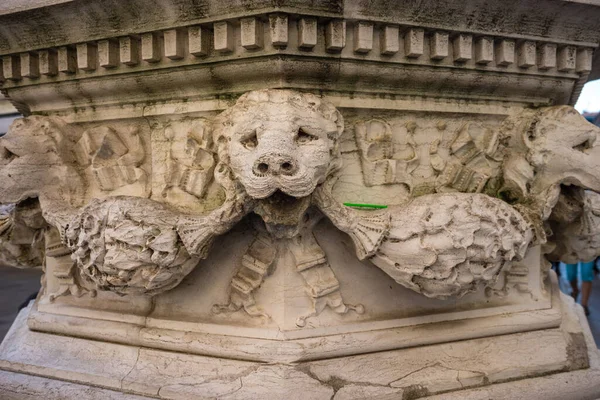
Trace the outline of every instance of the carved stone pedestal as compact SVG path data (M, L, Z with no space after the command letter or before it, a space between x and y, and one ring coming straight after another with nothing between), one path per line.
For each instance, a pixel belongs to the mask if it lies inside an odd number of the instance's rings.
M432 327L428 331L445 330L447 342L410 348L296 363L263 363L210 357L30 331L25 323L27 313L35 320L38 314L34 307L21 313L0 349L0 367L8 372L0 374L0 395L9 399L40 395L49 400L75 397L86 398L132 399L136 398L195 399L213 398L226 399L262 398L267 399L389 399L418 398L443 393L440 398L478 399L483 398L546 399L589 398L598 392L600 373L599 354L588 329L580 307L574 305L572 299L559 294L554 284L553 309L561 316L561 325L555 328L509 334L498 334L483 338L455 341L456 334L468 321L462 320L445 323L443 327ZM497 332L502 332L507 321L505 316L494 317ZM323 338L322 348L327 348L327 338Z
M19 398L132 398L309 399L414 398L439 395L466 398L564 398L571 393L583 398L599 395L597 353L583 317L560 292L547 260L588 260L600 255L600 129L589 124L571 107L592 68L592 55L600 36L600 6L555 0L492 4L484 0L419 2L370 1L278 2L255 0L239 4L213 1L139 0L123 2L49 0L40 5L19 0L0 7L1 88L24 115L0 141L0 202L39 218L10 218L0 225L0 246L19 229L32 237L44 260L43 288L34 304L22 313L0 348L0 397Z

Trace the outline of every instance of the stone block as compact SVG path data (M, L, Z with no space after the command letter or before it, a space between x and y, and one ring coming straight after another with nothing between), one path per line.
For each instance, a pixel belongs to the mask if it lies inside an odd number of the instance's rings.
M225 53L232 52L234 48L234 39L233 35L234 33L233 28L230 22L219 22L214 24L214 50L221 53Z
M332 20L327 24L325 34L326 50L333 52L341 51L345 47L346 41L346 21L342 20Z
M152 33L146 33L141 35L141 56L142 60L151 63L155 63L161 60L161 45L162 37L157 33L150 32ZM131 47L132 42L130 37L124 42L124 47L126 50L126 54L131 63L134 61L136 52L132 54ZM192 49L196 42L190 38L190 49ZM190 32L192 32L194 28L190 28Z
M37 53L21 53L20 56L21 76L26 77L32 79L39 78L40 74L39 61L39 57Z
M380 40L381 53L385 55L392 55L398 52L400 47L399 32L399 26L387 25L381 29Z
M269 17L269 24L271 40L273 46L278 47L286 47L288 44L288 16L285 14L270 14Z
M373 47L373 24L368 22L362 22L360 21L355 24L354 29L354 51L357 53L367 53L371 51Z
M96 43L82 43L77 45L76 51L77 55L77 68L81 70L88 71L92 71L96 69L97 65L98 55L98 51Z
M98 42L98 53L99 65L104 68L114 68L118 66L119 62L119 43L114 40L102 40Z
M517 63L520 68L529 68L536 65L537 58L536 47L536 43L532 41L524 41L518 46L518 50L517 57L518 61Z
M494 40L489 37L481 37L476 40L475 45L475 63L485 65L494 61Z
M430 58L434 60L440 60L448 57L449 51L449 37L448 33L436 31L432 35L430 39Z
M407 30L404 35L404 43L405 53L406 57L412 58L416 58L420 57L423 53L424 49L424 30L422 29L413 28Z
M240 20L241 26L241 44L243 48L250 49L258 49L263 47L263 26L262 22L256 18L243 18Z
M134 36L125 36L120 38L119 39L120 55L120 59L121 63L131 66L139 65L140 53L140 47L139 38Z
M318 27L316 18L301 18L298 23L298 32L299 36L298 41L300 48L311 49L317 44Z
M40 71L41 75L54 76L58 74L58 53L53 49L48 50L41 50L39 53Z

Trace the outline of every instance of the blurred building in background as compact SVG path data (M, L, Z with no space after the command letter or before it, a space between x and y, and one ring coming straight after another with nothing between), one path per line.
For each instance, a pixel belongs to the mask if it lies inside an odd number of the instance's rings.
M590 112L584 111L582 114L587 120L597 126L600 126L600 112Z

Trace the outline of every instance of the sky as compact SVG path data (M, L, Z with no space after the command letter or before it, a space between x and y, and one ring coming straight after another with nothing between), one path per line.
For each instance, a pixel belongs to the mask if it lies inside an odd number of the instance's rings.
M590 112L600 112L600 79L586 83L575 106L576 109L581 113L585 111Z

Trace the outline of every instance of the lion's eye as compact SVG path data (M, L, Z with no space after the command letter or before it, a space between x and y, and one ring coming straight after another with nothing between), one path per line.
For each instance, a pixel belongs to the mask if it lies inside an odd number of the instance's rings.
M301 128L300 128L296 137L296 142L302 144L307 143L318 139L318 137L309 133L308 133Z
M256 131L253 131L252 133L241 140L241 144L246 148L248 149L252 149L256 148L258 144L258 140L257 136Z
M574 146L573 145L573 149L585 153L587 149L588 150L592 148L593 148L594 142L594 140L592 139L588 139L578 145Z

